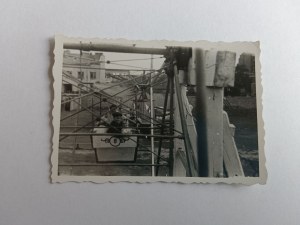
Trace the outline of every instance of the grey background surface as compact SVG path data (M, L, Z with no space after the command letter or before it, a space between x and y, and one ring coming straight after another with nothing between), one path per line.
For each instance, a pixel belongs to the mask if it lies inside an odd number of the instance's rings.
M13 1L1 1L0 12L0 69L1 73L0 92L1 97L0 124L0 225L57 224L65 225L94 224L171 224L299 224L300 218L300 129L300 96L299 92L300 76L300 5L298 1L246 1L242 0L226 1L101 1L97 0L85 1L69 1L63 0L41 1L35 0ZM267 166L269 177L266 186L219 185L197 184L188 185L158 183L150 184L109 183L105 184L81 183L50 184L49 177L50 172L51 134L50 120L51 104L51 81L49 77L50 63L50 41L56 33L77 37L89 37L141 39L150 40L155 39L186 40L235 41L244 40L253 41L260 40L262 53L263 95Z

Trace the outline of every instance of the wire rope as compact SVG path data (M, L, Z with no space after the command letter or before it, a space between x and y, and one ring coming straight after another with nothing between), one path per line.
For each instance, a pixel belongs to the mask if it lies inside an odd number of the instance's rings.
M119 60L107 60L106 63L116 62L120 62L135 61L150 60L151 60L151 58L140 58L142 59L133 59ZM161 57L152 58L153 59L157 59L164 58L163 56Z

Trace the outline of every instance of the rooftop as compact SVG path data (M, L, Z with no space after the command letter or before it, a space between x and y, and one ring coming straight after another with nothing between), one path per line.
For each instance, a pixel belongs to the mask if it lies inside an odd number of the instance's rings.
M105 56L101 53L97 53L93 54L92 53L82 52L82 55L76 53L72 53L68 50L65 50L63 56L63 64L72 65L84 65L88 66L94 64L99 64L100 62L101 57Z

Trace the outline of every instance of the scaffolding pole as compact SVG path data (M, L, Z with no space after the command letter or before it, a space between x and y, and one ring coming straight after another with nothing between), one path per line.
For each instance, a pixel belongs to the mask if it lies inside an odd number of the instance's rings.
M114 101L118 104L124 106L125 106L124 109L125 111L130 112L130 110L127 110L129 109L133 109L133 108L128 106L124 104L124 101L123 103L117 100L112 99L114 100L112 101ZM152 120L151 119L151 117L147 115L142 112L137 110L137 113L143 114L144 117L148 118L148 121ZM112 98L113 97L108 94L103 93L104 96L108 98ZM160 125L162 125L162 123L156 120L153 121ZM182 132L179 131L175 129L172 129L176 132L181 134ZM99 98L99 96L97 95L93 95L95 96ZM75 85L74 85L72 86L79 87ZM65 82L70 83L70 82L65 81ZM77 79L75 78L74 78L75 80ZM125 108L129 108L127 109Z
M161 126L160 135L164 135L165 125L166 109L167 111L168 98L170 86L170 79L168 76L168 81L165 95L164 104L163 112L162 123L163 125ZM162 155L161 154L162 144L162 138L159 139L158 156ZM158 176L159 168L158 166L156 169L156 176ZM160 161L160 160L158 157L157 162L158 165Z
M152 134L151 141L151 152L154 152L154 139L153 135L154 135L153 123L154 123L153 119L154 115L153 96L152 77L152 72L150 75L150 109L151 125L150 123L151 131L151 136ZM151 64L150 66L152 71L153 69L153 55L151 55ZM152 167L152 176L155 176L155 167ZM151 158L152 160L152 164L154 164L154 160L155 160L154 154L153 153Z
M170 118L169 131L170 135L174 135L174 93L175 95L174 88L174 74L171 74L169 78L170 80L171 85L170 99ZM170 143L169 150L169 176L173 176L174 164L174 139L171 139L170 137L169 142Z
M66 49L72 49L86 51L92 51L111 52L128 53L143 54L164 55L168 52L166 48L153 48L139 47L135 47L135 45L127 45L107 44L102 44L96 43L98 44L89 43L85 43L79 42L81 43L64 43L63 48Z

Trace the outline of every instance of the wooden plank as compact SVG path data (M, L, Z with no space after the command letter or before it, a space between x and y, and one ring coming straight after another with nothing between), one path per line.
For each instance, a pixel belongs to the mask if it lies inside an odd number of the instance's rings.
M184 107L184 114L187 126L187 128L188 132L192 147L191 153L196 163L196 165L198 164L197 153L197 133L194 120L192 113L193 107L189 102L189 101L186 95L187 91L187 87L185 86L181 86L181 94L183 102Z
M179 139L174 139L174 154L173 175L177 177L185 177L186 175L187 164L186 166L183 165L182 160L180 156L179 152L185 152L183 140ZM177 101L174 101L174 128L179 131L182 132L181 124Z
M191 142L191 139L192 133L189 132L191 131L188 127L188 126L187 122L194 119L187 113L187 108L190 108L186 95L186 88L184 85L180 85L178 77L179 75L185 73L181 70L177 71L177 69L175 65L174 70L175 90L177 102L176 106L175 111L178 111L179 115L179 120L174 120L175 124L181 121L181 127L183 134L184 140L183 144L184 144L183 148L186 152L187 159L188 159L187 163L189 168L189 171L187 171L187 175L190 176L198 176L198 172L195 154L194 153L193 146Z
M205 81L205 85L208 86L214 86L214 81L216 69L216 60L217 52L215 51L204 51L204 63ZM189 85L196 85L197 83L197 76L195 69L195 53L196 49L193 49L193 57L189 60L188 69L188 75L187 80ZM198 75L199 77L200 75L200 74Z
M206 116L207 138L208 160L208 177L223 177L223 88L213 88L205 87L206 103Z
M235 144L234 137L234 129L232 125L230 124L228 116L226 112L224 110L223 114L224 128L223 136L224 134L224 162L225 168L229 177L238 176L244 176L244 174L240 159L237 148Z
M215 86L214 82L215 78L216 70L216 65L217 51L205 51L204 65L205 73L205 82L206 86L211 87L211 86Z
M233 87L234 85L235 71L235 67L236 53L227 51L218 51L216 59L216 68L214 80L214 86L219 87Z
M181 88L181 97L183 102L184 108L183 106L184 112L184 117L186 120L187 129L189 136L191 142L192 148L190 151L194 160L197 166L198 162L197 161L197 134L192 114L192 107L189 103L187 96L186 97L187 87L185 86L180 86ZM184 163L182 162L183 158L182 156L181 158L179 153L184 152L185 152L185 147L183 141L183 140L178 139L174 139L175 148L174 155L174 168L173 172L175 176L185 176L186 172L185 172L187 167L186 162ZM180 118L177 101L175 101L175 109L174 113L175 129L176 129L182 132L182 130Z
M186 155L184 151L180 149L180 150L177 151L176 156L177 154L179 161L180 159L182 166L186 169L184 170L188 170L187 161Z

